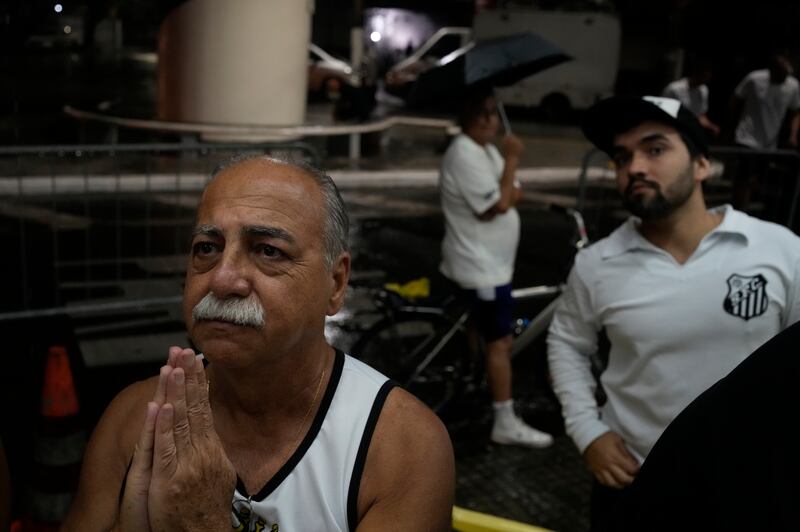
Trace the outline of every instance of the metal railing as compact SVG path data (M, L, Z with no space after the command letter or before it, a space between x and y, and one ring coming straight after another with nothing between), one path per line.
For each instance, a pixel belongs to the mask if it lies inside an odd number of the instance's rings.
M310 162L319 164L319 157L311 145L300 142L254 144L216 144L196 143L84 145L0 147L0 229L8 245L5 260L0 262L0 271L9 282L0 301L0 321L47 316L64 313L76 316L111 313L177 304L180 298L185 259L198 197L218 163L241 151L264 152L285 156L296 151ZM798 231L797 203L800 155L789 151L760 151L729 147L713 147L712 156L721 171L705 185L709 205L736 202L740 183L750 186L746 210L759 217L779 223ZM601 163L599 151L586 152L578 179L577 205L582 209L586 206L586 183L591 163Z
M286 157L294 155L318 166L319 155L308 143L296 142L250 144L208 144L202 143L83 145L0 147L0 226L8 251L0 269L7 282L0 304L0 322L62 314L85 316L138 312L152 307L177 306L180 300L185 263L197 201L215 166L239 152L264 153Z
M711 146L710 153L712 177L704 183L706 202L711 206L728 203L756 217L783 225L800 234L800 219L797 211L800 198L800 153L788 150L760 150L734 146ZM578 177L576 207L580 212L587 206L587 180L590 169L598 164L611 168L611 163L603 152L596 148L585 152Z
M713 184L721 187L721 193L725 201L760 218L784 225L800 234L800 221L797 216L797 207L800 188L800 152L788 150L761 150L727 146L713 146L711 150L711 158L720 163L724 168L720 178Z
M227 139L231 138L258 141L269 139L287 141L301 138L345 136L349 137L349 158L354 161L359 159L361 154L361 135L386 131L397 126L406 126L439 129L450 135L456 135L460 129L454 120L420 116L394 115L359 123L319 124L308 124L285 126L254 124L217 124L186 122L180 122L122 117L65 106L63 111L69 116L83 122L95 122L104 124L110 128L111 138L117 138L117 128L123 128L171 134L185 134L198 135L206 140Z

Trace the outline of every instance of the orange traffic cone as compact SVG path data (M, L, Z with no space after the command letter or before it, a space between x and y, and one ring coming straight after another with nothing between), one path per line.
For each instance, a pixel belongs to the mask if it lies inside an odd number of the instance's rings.
M41 410L41 422L35 444L32 488L28 502L29 520L24 530L55 530L64 518L77 488L80 467L86 444L86 436L79 419L79 407L68 355L65 347L58 345L49 348L45 366Z

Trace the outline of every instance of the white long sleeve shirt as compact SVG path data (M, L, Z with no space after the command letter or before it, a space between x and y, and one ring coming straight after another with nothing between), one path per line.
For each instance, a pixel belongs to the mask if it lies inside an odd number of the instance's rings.
M607 237L579 253L548 335L548 357L555 391L562 405L567 431L581 452L595 439L611 429L621 435L634 455L643 460L668 423L699 394L730 371L759 346L800 317L800 300L797 293L800 276L800 239L784 227L756 219L725 206L723 222L706 236L686 263L680 265L671 255L647 241L636 229L638 221L633 217ZM597 350L598 333L605 328L611 345L608 366L600 378L609 401L600 409L594 397L596 384L590 370L589 355Z

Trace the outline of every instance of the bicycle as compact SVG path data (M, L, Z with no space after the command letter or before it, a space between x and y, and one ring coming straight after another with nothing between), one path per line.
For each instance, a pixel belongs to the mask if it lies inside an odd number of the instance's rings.
M440 415L458 398L482 387L484 378L479 351L468 336L467 325L472 310L451 291L438 299L404 297L402 290L383 288L372 292L373 303L381 317L364 331L351 347L350 353L393 379ZM564 284L534 286L513 290L512 294L517 301L548 297L553 299L530 320L520 318L516 319L512 356L516 356L543 334L548 329ZM577 252L589 243L582 214L575 209L549 206L570 216L575 224L577 237L572 244Z

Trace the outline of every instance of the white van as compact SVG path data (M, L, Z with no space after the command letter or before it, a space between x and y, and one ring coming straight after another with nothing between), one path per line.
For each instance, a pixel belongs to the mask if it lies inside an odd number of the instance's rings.
M480 11L474 18L474 37L478 40L528 31L535 33L558 45L574 59L527 78L512 86L498 90L499 98L508 105L531 106L540 106L545 115L552 118L562 118L572 109L586 109L600 99L612 96L619 63L621 36L619 19L612 13L584 11L560 11L517 8Z

